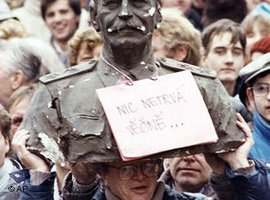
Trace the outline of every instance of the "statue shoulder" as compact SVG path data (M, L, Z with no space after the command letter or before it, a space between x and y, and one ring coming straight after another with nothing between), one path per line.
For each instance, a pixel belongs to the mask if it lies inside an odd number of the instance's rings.
M73 76L76 75L84 73L93 71L95 68L98 61L96 60L91 60L91 61L79 64L75 66L70 67L62 71L57 72L48 74L43 76L39 79L41 83L46 84L56 81L68 78Z
M167 69L167 70L176 72L177 71L190 70L193 75L200 76L212 79L215 79L216 77L217 76L215 71L211 69L205 67L201 67L178 61L173 59L166 58L156 59L157 64L161 67Z

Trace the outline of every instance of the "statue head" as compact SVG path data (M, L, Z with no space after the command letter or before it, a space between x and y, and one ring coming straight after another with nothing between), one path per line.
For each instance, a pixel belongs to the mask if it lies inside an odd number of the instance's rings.
M90 6L91 17L93 25L97 31L101 31L104 38L105 46L107 45L112 46L124 48L131 48L135 45L143 44L150 40L151 40L153 31L157 25L161 21L160 6L159 1L153 0L92 0Z

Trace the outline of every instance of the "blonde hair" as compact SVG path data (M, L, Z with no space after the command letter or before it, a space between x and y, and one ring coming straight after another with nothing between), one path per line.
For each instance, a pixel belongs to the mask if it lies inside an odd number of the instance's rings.
M254 26L254 24L257 24L259 28L260 29L264 30L268 33L266 34L270 34L270 17L266 15L256 15L251 14L247 15L243 21L242 20L241 27L242 29L246 35L253 32Z
M156 31L160 33L164 42L163 49L167 52L174 49L176 46L181 45L188 47L188 53L186 57L183 61L192 64L197 65L200 63L202 50L201 34L188 20L187 18L183 16L179 10L174 8L161 8L161 12L163 19L160 25Z
M25 0L5 0L7 4L8 4L11 9L13 9L18 8L23 6Z
M12 19L8 19L2 22L0 22L0 39L2 39L7 40L15 37L22 38L29 37L30 35L26 30L26 29L23 24L19 21L11 18Z
M11 96L9 101L8 104L7 108L10 113L11 108L18 104L21 101L26 97L29 97L30 100L33 96L38 87L38 84L36 83L29 83L29 84L22 86L15 91Z
M80 47L82 43L87 43L90 51L94 51L94 49L98 46L103 44L103 40L100 34L92 27L86 27L88 28L79 29L75 32L74 36L69 40L68 45L69 56L68 60L69 66L72 66L78 64L77 61L77 59Z

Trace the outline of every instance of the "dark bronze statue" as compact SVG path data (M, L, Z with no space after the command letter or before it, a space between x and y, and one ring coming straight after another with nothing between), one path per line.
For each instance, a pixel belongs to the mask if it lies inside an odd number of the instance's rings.
M39 137L39 133L45 133L56 141L67 160L71 161L96 162L109 162L121 159L105 115L96 94L96 89L111 86L123 82L128 82L148 78L154 79L158 76L183 70L190 70L193 75L202 94L212 119L219 138L218 143L207 145L202 145L175 150L157 155L163 157L193 153L218 152L230 150L237 147L242 143L243 135L236 125L236 114L231 104L227 93L213 71L208 69L194 66L168 59L154 59L151 45L152 35L155 28L161 20L158 0L140 0L136 1L130 0L94 0L91 6L91 13L94 27L104 35L104 46L100 58L71 68L62 73L46 75L40 79L42 84L33 101L21 127L29 130L33 135L27 143L46 157L42 143Z

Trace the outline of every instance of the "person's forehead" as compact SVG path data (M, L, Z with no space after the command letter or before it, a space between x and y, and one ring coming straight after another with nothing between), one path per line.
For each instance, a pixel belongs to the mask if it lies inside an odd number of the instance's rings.
M144 3L152 4L156 2L158 4L159 4L161 0L140 0L145 2ZM110 0L91 0L94 2L91 2L97 4L100 3L101 4L107 2L112 1ZM119 2L119 3L124 1L124 0L114 0L115 1ZM133 0L126 0L125 1L130 2L131 2L131 3L135 1ZM171 1L173 0L169 0Z
M148 159L145 159L141 160L128 161L116 162L112 163L109 165L117 166L121 166L134 165L138 165L146 163L157 163L157 161L155 160Z
M68 0L57 0L48 5L47 10L48 11L49 9L60 8L67 8L71 9L70 5Z
M235 42L232 41L232 37L233 37L232 33L228 32L223 32L225 33L221 33L213 35L210 42L210 47L214 48L224 46L233 45L235 47L242 48L240 41L241 40L239 40Z
M258 74L259 77L256 78L254 83L260 83L264 82L265 83L269 83L270 85L270 71L266 71L268 72L265 72L264 76L261 76L261 78Z
M191 157L195 159L195 160L200 159L204 159L204 154L200 153L195 154L189 155L179 157L167 158L172 161L177 161L185 159L183 158Z
M95 9L97 13L102 13L103 11L102 7L107 6L109 5L104 3L108 2L112 0L91 0L90 4L89 2L90 11L91 15L93 13L93 9L90 8L94 8L94 11ZM147 7L151 7L156 9L157 10L159 9L161 4L160 0L140 0L144 2L141 3L144 3L144 8ZM118 2L120 3L116 4L118 6L117 9L118 10L122 4L121 4L124 0L113 0ZM142 8L138 8L135 6L131 6L133 7L128 6L128 9L139 10ZM125 0L128 3L138 3L137 1L131 0ZM145 5L148 4L147 6Z

